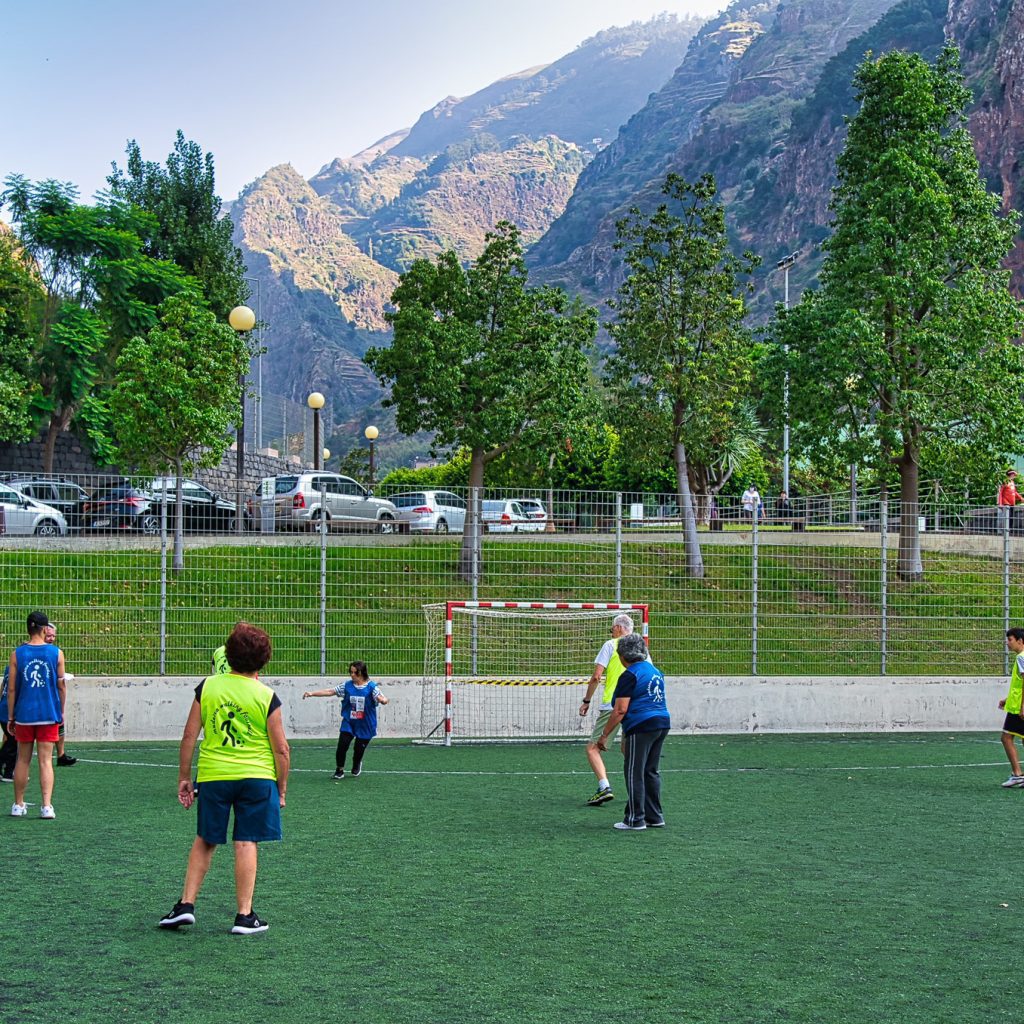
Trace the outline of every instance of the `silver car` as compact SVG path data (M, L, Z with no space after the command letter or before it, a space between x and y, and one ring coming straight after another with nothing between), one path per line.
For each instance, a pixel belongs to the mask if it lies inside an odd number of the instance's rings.
M411 533L429 532L444 534L451 532L460 533L464 530L466 514L466 500L448 491L434 490L426 491L413 491L390 495L390 499L398 510L399 519Z
M517 500L501 499L503 500L486 500L481 503L481 517L483 528L488 532L508 532L513 533L534 531L536 529Z
M66 519L54 508L20 493L5 485L0 484L0 534L48 537L64 536L68 533Z
M398 512L393 502L375 497L360 484L350 477L324 471L305 471L300 473L279 475L263 481L260 493L273 493L275 527L299 529L319 526L322 518L327 524L355 529L371 529L384 534L396 532L398 527ZM259 521L258 495L252 511Z

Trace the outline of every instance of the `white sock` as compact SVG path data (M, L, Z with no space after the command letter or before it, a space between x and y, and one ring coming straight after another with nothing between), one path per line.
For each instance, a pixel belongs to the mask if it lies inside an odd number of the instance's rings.
M598 787L600 791L611 788L607 778L599 780Z

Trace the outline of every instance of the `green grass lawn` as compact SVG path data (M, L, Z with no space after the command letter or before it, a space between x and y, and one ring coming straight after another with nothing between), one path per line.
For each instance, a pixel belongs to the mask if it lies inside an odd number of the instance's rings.
M61 624L61 640L76 674L139 675L159 672L161 593L158 551L35 550L0 549L0 616L9 646L21 640L27 610L42 606ZM166 673L195 674L240 617L267 628L275 641L274 675L319 673L321 551L315 537L287 546L197 546L187 551L184 571L168 574ZM878 673L881 655L881 570L878 550L830 546L764 546L758 556L758 672L766 674ZM457 575L459 538L410 542L405 537L343 543L333 540L324 557L326 640L331 670L350 657L361 657L379 675L416 675L422 670L425 630L421 604L471 597L471 586ZM745 674L752 669L752 552L747 546L706 546L704 579L688 576L682 543L647 539L623 544L622 600L651 605L651 633L662 669L671 674ZM1003 568L1001 560L926 551L924 582L905 583L896 578L895 551L889 551L887 669L890 674L990 674L1003 672ZM615 599L615 544L490 537L484 544L484 568L478 595L483 598L610 601ZM1011 622L1024 621L1021 565L1011 566Z
M620 834L610 827L624 805L582 806L594 783L578 745L486 746L443 749L379 741L370 748L362 778L332 782L333 740L296 743L283 843L264 845L255 907L272 923L268 934L244 939L227 934L235 914L230 850L220 851L199 901L195 928L161 933L155 923L178 897L195 818L175 802L176 756L174 744L75 744L79 766L58 770L55 821L4 818L6 952L0 977L0 1018L7 1024L174 1022L178 1024L365 1022L479 1024L551 1022L649 1022L854 1024L1018 1021L1012 994L1022 903L1017 896L1023 791L999 788L1007 770L996 735L670 737L663 759L665 830Z

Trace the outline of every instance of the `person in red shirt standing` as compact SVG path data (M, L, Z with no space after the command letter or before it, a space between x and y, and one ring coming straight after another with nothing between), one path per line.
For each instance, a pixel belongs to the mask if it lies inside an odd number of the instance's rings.
M1005 515L1011 532L1016 532L1014 520L1017 518L1016 514L1012 511L1019 502L1024 501L1024 496L1018 492L1016 484L1016 471L1011 469L1006 472L1004 481L998 490L997 499L997 505L1001 508L1006 508L1007 512L999 514Z

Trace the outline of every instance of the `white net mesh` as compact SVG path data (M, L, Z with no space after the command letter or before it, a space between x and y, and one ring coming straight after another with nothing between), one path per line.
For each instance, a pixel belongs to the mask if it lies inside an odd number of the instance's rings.
M451 606L451 736L454 741L549 739L582 739L588 736L596 716L597 701L590 716L581 719L578 710L597 655L617 614L630 614L639 633L643 627L645 606L601 605L590 607L477 607L471 602ZM425 740L445 742L445 659L448 604L424 605L427 627L421 709L421 737Z

